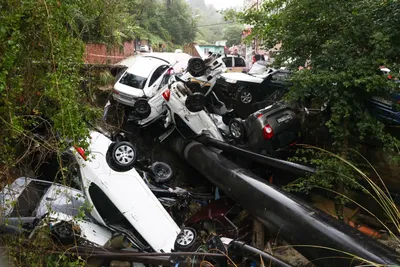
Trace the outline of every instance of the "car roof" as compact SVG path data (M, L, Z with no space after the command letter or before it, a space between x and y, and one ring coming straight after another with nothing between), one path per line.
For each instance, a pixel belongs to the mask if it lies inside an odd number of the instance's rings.
M227 54L226 57L236 57L245 58L243 56L239 55L235 55Z
M128 73L147 78L155 68L160 67L158 66L169 64L163 60L157 58L151 57L141 57L134 61L134 62L127 70Z

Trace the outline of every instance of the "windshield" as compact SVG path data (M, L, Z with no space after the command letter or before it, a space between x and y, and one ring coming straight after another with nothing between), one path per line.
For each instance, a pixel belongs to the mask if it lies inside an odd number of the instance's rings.
M122 84L132 87L140 89L142 89L144 88L147 81L147 78L143 77L133 74L126 72L121 78L119 82Z

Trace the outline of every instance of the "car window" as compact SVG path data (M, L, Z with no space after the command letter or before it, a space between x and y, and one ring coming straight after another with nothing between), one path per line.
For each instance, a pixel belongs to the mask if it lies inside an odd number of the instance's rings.
M234 66L237 67L246 67L246 64L243 58L239 57L234 57Z
M232 57L225 57L223 58L222 59L224 63L225 63L226 67L232 67Z
M96 184L92 183L91 183L88 190L89 192L90 197L93 203L94 207L105 222L109 224L119 224L123 221L125 221L125 217L123 215L112 202L105 194Z
M149 85L150 86L152 86L157 79L165 72L168 67L167 65L163 65L159 67L154 71L154 72L150 80Z
M141 242L147 246L148 244L146 241L129 222L121 212L100 188L95 184L91 183L88 190L91 199L94 207L97 211L103 220L109 225L113 225L120 226L125 229L133 233Z
M276 73L272 75L271 79L273 80L271 81L279 82L283 82L288 81L289 77L289 73L285 72L276 72Z
M42 197L45 193L48 188L50 184L31 181L18 198L16 202L13 210L10 216L15 217L21 216L22 217L30 217L36 209Z
M125 73L120 80L119 83L129 86L134 88L143 89L146 83L147 79L148 78L143 77L133 74L126 72Z

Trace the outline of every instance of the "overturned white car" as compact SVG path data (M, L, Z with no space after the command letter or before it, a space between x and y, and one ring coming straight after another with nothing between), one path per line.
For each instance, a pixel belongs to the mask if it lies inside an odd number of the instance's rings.
M74 155L80 167L78 175L86 198L93 206L91 214L100 224L114 231L122 233L128 237L135 247L142 251L170 252L172 250L185 250L193 245L196 233L190 229L181 230L159 201L139 174L133 167L137 156L136 150L129 142L123 141L114 143L106 136L98 132L91 132L89 143L90 157L80 148L74 148ZM186 235L192 242L182 242L182 235Z

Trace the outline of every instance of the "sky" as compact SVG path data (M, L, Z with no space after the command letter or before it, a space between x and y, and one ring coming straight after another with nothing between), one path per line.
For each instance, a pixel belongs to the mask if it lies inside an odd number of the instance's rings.
M217 9L229 8L231 7L242 6L244 1L242 0L205 0L206 5L207 4L211 4Z

